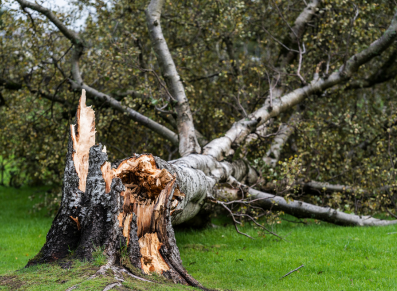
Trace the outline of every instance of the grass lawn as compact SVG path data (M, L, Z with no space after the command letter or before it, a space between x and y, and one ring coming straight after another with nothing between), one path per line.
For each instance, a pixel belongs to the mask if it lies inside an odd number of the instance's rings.
M28 261L36 255L41 247L45 242L46 235L53 219L44 215L45 211L38 213L32 213L32 206L39 201L39 196L44 194L46 187L24 188L17 189L9 187L0 187L0 274L11 270L15 270L23 267ZM29 196L36 196L32 202L29 198Z
M397 226L370 228L339 227L324 223L317 224L312 221L307 225L285 222L275 226L273 230L290 242L280 241L271 235L259 236L257 229L247 224L241 229L257 239L251 240L236 233L232 224L224 225L222 220L213 220L220 227L201 230L177 231L176 236L184 265L190 274L208 288L223 290L397 290L397 234L387 234L397 231ZM34 194L36 201L45 188L25 188L17 189L0 187L0 275L8 275L0 278L0 290L10 288L10 281L16 287L31 290L64 290L79 282L83 282L78 289L99 290L113 280L109 276L89 281L83 281L88 276L97 269L89 263L76 263L74 268L66 271L58 266L42 266L15 272L23 267L39 250L45 241L45 236L52 221L42 213L29 213L34 202L27 198ZM123 288L137 290L193 290L181 286L145 284L129 280ZM303 264L304 267L281 280L280 277Z

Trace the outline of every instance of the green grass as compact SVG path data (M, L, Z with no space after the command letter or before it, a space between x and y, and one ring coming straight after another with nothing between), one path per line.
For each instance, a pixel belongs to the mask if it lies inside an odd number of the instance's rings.
M207 287L222 290L397 290L397 246L396 242L397 234L387 234L397 231L397 226L360 228L334 226L326 223L317 224L311 220L308 225L285 222L275 226L273 230L290 242L280 241L271 235L259 236L258 230L247 224L241 229L257 239L251 240L237 233L231 224L223 225L223 220L213 220L220 227L201 230L177 231L176 236L184 265L190 274ZM64 290L76 283L83 282L78 289L98 290L112 281L112 276L107 276L88 281L84 281L87 276L96 270L103 258L99 257L97 264L81 263L76 262L76 267L69 270L56 266L42 266L17 272L13 271L23 267L39 250L45 240L45 236L52 221L42 213L29 213L35 201L30 201L27 197L33 194L39 196L46 188L26 188L16 189L0 187L0 274L9 276L0 278L0 286L20 283L22 288L30 290ZM145 284L129 280L124 287L136 290L183 290L192 289L179 286ZM303 264L304 267L281 280L280 277Z
M266 287L265 290L397 290L397 252L396 235L386 233L397 231L397 226L393 226L374 228L363 228L341 227L325 224L318 225L314 223L308 226L284 222L275 229L278 234L288 239L289 243L280 241L269 235L264 238L253 240L237 235L232 226L223 227L196 232L177 233L177 239L178 245L181 250L183 262L189 273L206 286L237 290L258 290ZM303 263L304 267L281 280L281 276L302 265ZM242 229L254 237L258 235L252 227L246 227Z
M115 283L114 274L109 270L102 276L98 276L94 279L89 279L89 277L95 274L99 267L86 262L73 261L72 268L63 268L58 265L47 265L35 266L27 269L23 269L13 273L0 277L0 290L48 290L52 291L61 290L63 291L73 286L78 286L77 290L103 290L108 284ZM121 287L112 290L152 290L156 291L169 290L193 290L193 288L179 285L175 287L173 283L161 281L157 283L150 283L137 280L124 275L124 281Z
M36 255L45 242L46 235L52 222L51 218L44 215L45 211L36 213L32 213L32 206L37 203L39 198L48 188L43 187L29 188L24 187L17 189L9 187L0 187L0 274L10 270L15 270L24 267L28 261ZM36 196L31 202L28 196Z

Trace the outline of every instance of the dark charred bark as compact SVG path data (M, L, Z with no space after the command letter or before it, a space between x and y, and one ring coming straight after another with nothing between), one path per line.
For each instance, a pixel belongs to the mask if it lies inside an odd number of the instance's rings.
M83 193L81 201L81 210L79 218L81 219L81 238L76 251L77 256L82 259L92 259L92 252L98 247L104 245L106 238L111 227L111 196L105 193L105 182L102 175L101 167L107 160L107 154L102 151L102 145L92 146L89 153L89 167L86 185L86 191Z
M46 242L38 254L28 262L27 266L38 264L51 262L66 257L70 252L76 248L80 238L79 224L74 221L71 217L76 218L79 216L80 210L80 199L83 192L78 189L79 182L79 178L75 169L72 157L73 151L73 144L71 138L69 138L68 147L68 151L66 157L66 163L64 175L63 193L61 205L49 231L46 238Z

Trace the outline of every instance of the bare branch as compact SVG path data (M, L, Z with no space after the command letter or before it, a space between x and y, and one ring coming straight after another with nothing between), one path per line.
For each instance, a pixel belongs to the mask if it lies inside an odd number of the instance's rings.
M220 201L211 201L213 202L220 205L226 209L229 213L231 216L234 223L235 228L238 233L243 235L251 239L253 239L252 237L247 234L240 231L239 230L237 225L241 223L235 219L235 216L231 210L224 204Z
M299 51L294 50L287 48L284 44L283 46L287 50L281 50L278 62L278 67L274 70L278 72L271 82L268 75L269 83L269 95L264 104L270 107L269 110L274 106L272 100L278 98L284 94L285 87L280 86L281 71L293 62L296 58L297 54L299 54L299 61L297 74L304 84L306 83L300 73L302 62L302 57L303 53L300 46L300 40L303 36L308 22L310 22L317 9L321 4L319 0L314 0L310 3L309 3L296 19L293 28L290 27L291 31L285 41L288 45L293 44L297 45L299 47ZM260 136L264 136L266 132L266 124L264 124L256 129L256 133ZM250 143L258 137L250 134L245 143Z
M289 272L280 278L280 280L284 278L285 277L286 277L292 273L297 271L301 268L305 266L303 265L302 265L297 268Z
M248 217L253 223L254 221L254 224L263 229L269 233L287 242L288 242L287 240L273 232L268 229L262 225L257 222L254 218L247 214L234 214L237 216L241 216Z
M44 15L61 31L63 35L67 38L74 44L78 46L83 46L83 42L82 40L76 32L67 28L50 10L40 5L23 0L17 0L17 1L21 6L22 9L29 8L38 12L39 12Z
M155 53L164 78L172 96L177 100L177 104L176 108L177 112L177 124L179 136L179 151L182 157L194 153L201 153L201 148L197 139L194 127L192 114L190 108L181 79L177 71L172 57L161 29L160 20L164 0L152 0L146 10L147 24L151 40L153 44Z

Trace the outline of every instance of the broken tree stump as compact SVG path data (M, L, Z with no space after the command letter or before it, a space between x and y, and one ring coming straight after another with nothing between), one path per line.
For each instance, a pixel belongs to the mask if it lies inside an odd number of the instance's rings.
M85 104L86 98L83 90L76 116L76 125L71 125L64 177L63 194L60 208L47 235L47 240L37 256L28 262L28 266L36 264L52 262L67 257L72 251L74 256L80 259L92 260L92 253L99 248L103 248L110 265L118 265L129 270L137 269L146 274L156 273L170 279L174 282L193 286L202 287L199 283L187 273L182 264L171 221L172 216L177 217L181 210L176 212L178 205L188 205L187 200L179 185L183 180L175 167L149 154L135 155L113 164L107 161L106 147L95 145L95 112ZM200 201L193 195L191 200L196 203Z

